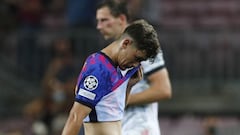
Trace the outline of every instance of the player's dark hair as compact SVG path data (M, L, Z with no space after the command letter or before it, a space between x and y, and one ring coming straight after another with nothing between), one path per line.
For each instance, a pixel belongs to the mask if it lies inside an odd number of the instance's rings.
M149 60L154 60L155 57L160 50L160 45L157 33L155 29L154 29L152 25L150 25L147 21L143 20L139 20L135 21L126 28L123 34L124 35L126 34L133 38L133 41L134 39L136 43L136 47L140 50L142 50L146 51L147 57L151 59Z
M111 13L114 17L118 17L122 14L126 16L128 22L130 18L129 15L126 2L119 2L115 0L105 0L101 1L99 4L98 2L97 9L97 10L104 7L108 7L109 8Z

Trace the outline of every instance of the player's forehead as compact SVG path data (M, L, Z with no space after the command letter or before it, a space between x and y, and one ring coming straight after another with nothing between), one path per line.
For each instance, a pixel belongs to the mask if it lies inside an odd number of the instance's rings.
M97 19L100 18L111 18L112 17L113 19L113 15L112 15L110 10L109 7L106 6L102 7L97 10L97 15L96 13Z

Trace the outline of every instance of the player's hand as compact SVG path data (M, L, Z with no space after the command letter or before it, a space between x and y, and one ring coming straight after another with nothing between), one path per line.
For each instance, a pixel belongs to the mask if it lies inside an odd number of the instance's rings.
M126 107L128 103L128 98L132 87L138 82L142 79L143 79L143 69L141 66L130 79L127 86L126 99Z
M131 88L133 86L142 79L143 79L143 70L142 66L137 70L139 71L136 71L130 79L128 83L128 88Z

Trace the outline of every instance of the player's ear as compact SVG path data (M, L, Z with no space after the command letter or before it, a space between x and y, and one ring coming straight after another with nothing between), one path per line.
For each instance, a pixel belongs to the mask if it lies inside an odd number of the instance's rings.
M126 16L127 15L121 14L120 13L119 18L121 21L122 22L127 22L127 20Z
M131 45L132 41L130 38L125 38L122 43L122 47L125 48L130 45Z

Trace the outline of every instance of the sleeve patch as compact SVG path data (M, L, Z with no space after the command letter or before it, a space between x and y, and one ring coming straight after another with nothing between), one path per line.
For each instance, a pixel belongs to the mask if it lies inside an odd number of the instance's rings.
M86 88L86 89L91 91L96 89L98 86L98 80L95 76L91 75L90 75L86 77L84 81L84 88Z
M94 100L96 96L96 94L91 92L84 89L79 89L78 94L79 95L80 95L89 99Z

